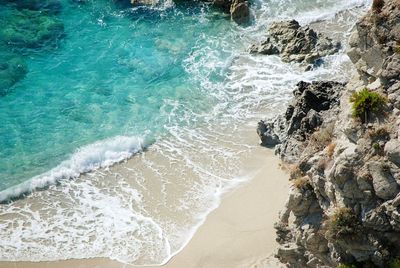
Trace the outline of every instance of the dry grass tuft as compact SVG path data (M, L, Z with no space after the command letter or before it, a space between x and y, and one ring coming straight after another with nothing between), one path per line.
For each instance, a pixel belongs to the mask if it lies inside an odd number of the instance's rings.
M310 140L309 145L319 150L321 150L325 148L332 141L335 124L331 123L327 125L327 126L316 131L310 136Z
M333 155L336 147L336 143L331 142L331 143L327 145L327 150L326 148L327 156L330 158L332 158Z
M291 165L293 166L289 166L289 170L290 178L291 179L293 180L304 176L304 175L299 166L300 165Z
M308 177L304 176L305 177L300 177L296 179L292 180L293 185L298 189L300 190L304 190L311 189L312 187L310 181Z

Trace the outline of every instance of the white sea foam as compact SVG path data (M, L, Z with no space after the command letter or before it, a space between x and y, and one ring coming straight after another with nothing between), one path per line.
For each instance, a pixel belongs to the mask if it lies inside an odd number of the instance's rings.
M145 145L143 138L122 136L117 136L112 138L97 142L78 149L69 159L63 162L56 167L45 173L34 177L27 181L15 186L0 192L0 203L8 199L18 197L24 194L32 191L36 189L45 187L55 183L62 179L70 179L78 177L81 174L100 168L105 168L129 158L143 149Z

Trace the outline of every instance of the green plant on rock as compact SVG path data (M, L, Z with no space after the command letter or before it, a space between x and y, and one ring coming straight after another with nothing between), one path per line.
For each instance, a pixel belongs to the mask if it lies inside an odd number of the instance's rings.
M400 268L400 257L398 257L394 258L394 259L390 261L389 266L389 268Z
M328 218L324 223L324 227L326 231L326 237L329 239L334 239L351 238L359 234L361 230L361 226L360 222L358 218L352 209L343 207L341 208L337 208L335 212L330 216Z
M380 150L381 148L380 144L378 143L373 143L372 147L373 147L374 150Z
M341 264L336 267L338 268L357 268L357 266L353 264Z
M379 93L369 91L366 87L360 91L353 93L349 101L353 103L352 109L353 108L352 114L354 118L355 117L360 118L363 123L367 122L371 114L377 115L383 112L387 102L387 99Z

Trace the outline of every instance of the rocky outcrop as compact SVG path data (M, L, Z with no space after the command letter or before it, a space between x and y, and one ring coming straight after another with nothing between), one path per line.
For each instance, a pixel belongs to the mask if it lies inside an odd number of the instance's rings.
M301 26L296 20L277 22L272 24L268 31L267 37L258 44L252 45L249 52L270 55L279 54L283 61L289 62L292 61L302 63L306 65L311 65L316 64L317 61L323 57L336 53L340 48L340 44L321 34L316 32L308 26Z
M296 162L302 151L307 147L310 136L322 126L327 126L332 122L334 117L338 112L339 100L342 91L345 85L337 82L314 82L310 83L304 82L299 82L293 92L294 99L287 109L284 115L280 115L274 121L260 121L258 125L257 132L261 140L262 145L271 147L276 145L276 153L285 161L291 163ZM319 138L329 133L321 134ZM319 142L323 142L321 139Z
M360 265L360 267L386 267L400 253L400 234L399 230L400 198L399 137L397 131L400 127L398 117L400 111L394 108L386 116L385 121L368 122L364 124L353 117L349 97L351 92L363 88L362 84L349 83L343 91L340 100L340 105L319 113L322 122L316 130L297 123L293 125L293 117L284 122L285 135L280 137L277 152L285 162L291 164L291 179L293 183L287 203L276 226L280 246L277 255L279 259L290 267L335 267L341 263L350 263ZM295 108L288 108L289 112L294 110L301 111L300 107L304 107L304 101L297 100ZM301 122L314 114L311 108L308 113L300 112ZM268 134L276 133L274 128L268 128ZM293 220L288 219L293 214Z
M345 87L325 82L316 82L304 84L300 83L295 91L294 100L289 106L285 114L272 121L260 122L257 130L264 145L275 146L277 152L290 169L292 184L286 206L281 212L279 222L276 223L277 239L280 245L277 251L277 257L290 267L335 267L340 264L353 264L359 267L389 267L400 254L400 92L399 57L395 48L399 31L400 6L397 0L385 0L383 6L371 11L358 23L350 41L351 45L349 56L355 64L360 75L353 78ZM372 118L365 122L353 117L350 95L365 88L388 97L387 108L379 118Z

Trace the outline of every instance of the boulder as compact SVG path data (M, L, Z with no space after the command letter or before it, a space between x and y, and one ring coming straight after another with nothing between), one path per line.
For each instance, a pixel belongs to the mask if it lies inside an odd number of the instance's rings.
M373 181L373 185L376 195L380 198L386 200L392 199L398 194L400 190L399 186L395 180L392 175L382 163L377 161L372 161L368 163L368 167L372 177Z
M392 139L385 144L384 151L389 160L398 166L400 166L400 141L396 139Z
M280 54L282 60L288 62L292 61L307 64L315 64L317 60L321 59L323 57L336 53L340 48L340 44L321 34L314 31L314 30L307 26L302 27L297 21L293 20L290 21L276 22L272 24L268 31L268 36L258 44L250 46L250 52L269 55L276 54Z
M267 124L263 121L261 120L258 124L257 130L257 134L258 134L261 140L261 144L264 146L271 147L276 145L280 143L280 140L278 135L274 132L273 131L273 127L271 124L273 123L267 123Z
M248 2L244 0L233 0L233 1L230 7L230 12L232 20L239 24L241 24L248 23L250 19L250 10L248 4Z

